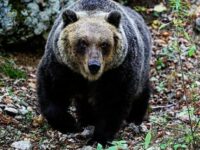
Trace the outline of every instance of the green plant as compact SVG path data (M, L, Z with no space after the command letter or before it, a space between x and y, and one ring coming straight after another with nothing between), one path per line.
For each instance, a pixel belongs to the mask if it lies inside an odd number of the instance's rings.
M42 127L40 128L40 132L46 132L49 128L49 127L48 123L44 123Z
M196 51L197 50L196 45L191 45L188 49L188 56L191 57L195 55Z
M97 150L103 150L103 146L102 145L98 143L97 146Z
M33 115L32 111L29 111L29 112L25 114L25 122L28 124L32 123Z
M182 5L181 0L169 0L171 8L174 10L179 11L182 7Z
M146 136L144 142L144 149L147 149L149 146L152 138L152 134L150 129Z
M185 149L187 148L187 146L183 144L176 144L173 146L174 150Z
M14 62L7 59L2 63L0 65L0 73L2 73L7 76L14 79L26 78L27 75L26 75L25 71L22 70L17 68Z
M48 139L45 137L41 137L39 141L39 146L41 146L44 142L45 141Z
M165 65L162 58L158 58L158 60L156 62L156 68L159 70L163 69L165 66Z
M156 85L156 89L159 93L163 93L163 92L165 89L165 82L163 80L162 83L161 81L157 87Z
M146 12L147 10L147 8L143 6L135 6L134 9L135 11L140 12Z
M119 4L120 3L124 5L128 3L128 0L119 0Z
M165 143L161 144L160 145L160 149L162 150L166 150L167 146L167 144Z
M182 15L188 15L187 11L189 7L189 3L187 1L183 0L169 0L170 8L171 6L172 10L176 12L177 14Z
M127 150L128 148L127 142L123 140L121 141L114 141L110 144L113 145L105 149L106 150ZM102 145L98 143L97 148L97 150L103 150L103 146Z
M167 57L168 60L174 60L175 58L175 54L174 56L175 51L174 50L172 46L171 48L170 44L168 47L164 47L161 52L160 55L164 57Z
M14 92L14 89L12 87L8 87L7 90L7 91L9 95L9 96L13 96Z
M192 94L192 99L195 103L195 101L199 101L200 97L199 94Z

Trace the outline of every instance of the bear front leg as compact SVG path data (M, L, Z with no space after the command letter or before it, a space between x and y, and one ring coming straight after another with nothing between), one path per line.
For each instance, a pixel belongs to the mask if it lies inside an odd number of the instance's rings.
M43 107L41 104L41 111L43 115L47 120L51 127L63 133L72 132L77 132L78 130L78 129L75 124L76 124L76 122L74 118L66 111L67 109L67 107L63 107L66 105L59 103L61 104L52 103L52 102Z
M99 143L100 143L104 146L110 142L112 142L113 139L116 133L120 128L121 125L123 121L127 116L128 114L129 106L125 105L122 104L124 103L118 103L120 104L107 105L106 107L102 107L102 108L98 110L95 122L95 128L93 136L93 138L87 142L89 143L87 144L91 145L96 142Z
M44 74L43 70L39 68L38 72L37 87L37 94L41 112L51 126L55 129L63 133L70 132L75 132L77 131L76 122L74 118L67 112L68 107L70 103L69 98L66 93L66 90L64 86L64 82L62 81L56 80L58 81L53 80L48 76Z
M81 127L85 127L89 125L93 125L94 121L94 117L93 110L92 106L89 103L87 97L77 97L75 102L76 102L75 104L77 112L78 123L79 123Z
M90 145L94 144L96 142L102 144L104 147L107 144L111 143L114 137L115 133L119 130L120 126L120 123L121 125L122 121L117 122L116 120L114 121L115 120L110 121L106 119L100 118L102 119L98 118L100 119L96 122L95 127L94 133L92 138L89 140L87 144Z

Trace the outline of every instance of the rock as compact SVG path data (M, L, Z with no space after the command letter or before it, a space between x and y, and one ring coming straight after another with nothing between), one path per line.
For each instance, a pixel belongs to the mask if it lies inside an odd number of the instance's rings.
M28 111L32 112L33 110L31 106L28 106L27 109Z
M3 98L3 96L0 96L0 102L2 102Z
M24 115L28 113L28 111L23 105L20 110L19 108L19 110L20 114Z
M191 4L200 5L200 0L191 0Z
M0 108L4 109L6 106L5 104L0 104Z
M85 138L91 137L94 131L94 126L88 126L88 128L87 126L81 134L82 137Z
M13 115L11 116L16 115L18 114L18 110L14 108L10 107L5 107L4 111L9 115Z
M11 144L11 148L12 147L16 149L23 150L30 150L32 147L32 145L30 141L24 140L26 141L18 141Z
M20 115L15 116L15 119L18 120L18 121L23 119L24 118Z
M43 140L45 141L42 141L39 147L39 149L49 149L49 141L47 140Z
M128 126L127 130L135 135L141 133L141 127L134 124L135 123L130 123Z
M84 147L80 149L82 150L94 150L94 148L90 146L84 146Z
M76 0L61 0L63 1L53 0L46 1L40 0L21 0L17 1L9 0L1 0L0 7L0 48L6 45L17 43L24 42L36 36L38 36L45 37L48 32L54 21L56 15L60 12L61 8L74 2Z

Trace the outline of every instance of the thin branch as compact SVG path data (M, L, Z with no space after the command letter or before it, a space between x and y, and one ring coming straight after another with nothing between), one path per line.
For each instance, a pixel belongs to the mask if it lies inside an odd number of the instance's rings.
M169 108L176 105L177 104L172 103L174 104L171 104L163 106L151 106L152 109L156 109Z
M178 56L180 64L181 70L181 75L182 85L184 92L183 90L184 94L184 97L183 97L186 103L186 105L188 113L190 123L190 127L191 133L193 140L193 144L194 146L194 142L195 138L193 128L191 116L190 111L188 99L186 95L186 89L184 76L183 69L183 64L181 58L180 47L179 50Z
M200 123L200 118L195 126L194 131L193 129L194 134L198 128L198 126Z

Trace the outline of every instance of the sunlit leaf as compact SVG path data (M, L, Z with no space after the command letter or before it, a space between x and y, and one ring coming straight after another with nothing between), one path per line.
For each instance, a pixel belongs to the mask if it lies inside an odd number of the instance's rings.
M97 150L103 150L103 146L102 145L98 143L97 148Z
M144 142L145 145L144 146L146 150L148 148L151 141L151 129L147 134L145 138L145 144Z
M195 45L191 45L193 46L189 47L188 52L188 56L191 57L195 55L196 50L196 46Z
M166 5L165 7L163 3L161 3L159 4L154 7L154 11L159 13L163 12L167 10Z

